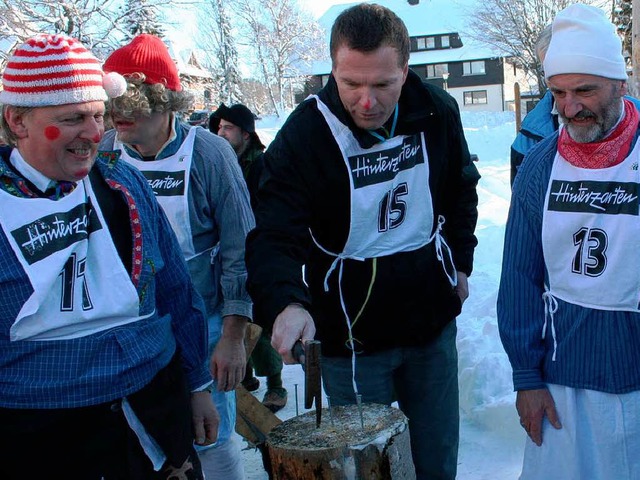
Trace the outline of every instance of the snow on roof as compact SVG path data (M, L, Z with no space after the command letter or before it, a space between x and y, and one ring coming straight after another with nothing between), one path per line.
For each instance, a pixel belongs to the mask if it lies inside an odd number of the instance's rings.
M478 0L420 0L417 5L410 5L407 0L378 0L374 2L389 8L401 18L407 27L410 37L433 35L440 35L458 33L464 46L459 48L413 52L410 55L409 65L431 64L475 60L505 56L496 50L474 41L463 33L468 29L468 18ZM361 2L333 5L318 21L326 33L326 43L328 48L330 29L338 15L348 8ZM328 74L331 70L331 64L330 59L313 63L311 74L315 75Z
M185 48L178 50L175 43L171 40L164 39L169 51L171 57L176 64L179 74L203 78L213 78L212 74L201 66L194 49Z

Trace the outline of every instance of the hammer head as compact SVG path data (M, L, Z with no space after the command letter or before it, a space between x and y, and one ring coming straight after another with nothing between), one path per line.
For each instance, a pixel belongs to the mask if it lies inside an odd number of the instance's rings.
M321 422L322 402L321 371L321 357L320 353L321 347L321 342L314 340L307 340L303 345L301 341L296 342L293 349L293 355L296 360L303 365L305 374L305 409L311 409L315 400L316 416L316 426L319 427Z

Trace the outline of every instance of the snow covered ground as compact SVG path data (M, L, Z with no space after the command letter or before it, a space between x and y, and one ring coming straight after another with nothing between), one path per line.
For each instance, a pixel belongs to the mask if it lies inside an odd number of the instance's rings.
M459 480L515 480L519 475L526 436L519 426L514 404L515 396L512 390L510 366L499 339L496 318L496 301L499 279L504 231L510 197L509 174L509 148L515 136L515 122L513 113L479 113L463 113L462 118L470 151L479 157L478 167L482 176L479 185L479 220L476 232L479 239L473 274L469 279L471 293L458 320L459 375L461 415L461 440L459 456L458 475ZM277 416L284 420L295 415L295 384L298 384L299 412L304 413L304 380L301 366L284 366L283 381L289 392L289 403ZM266 480L268 476L263 469L259 453L250 448L244 448L243 456L247 480ZM258 122L258 134L266 145L274 137L280 123L272 118ZM261 400L266 387L262 386L255 394Z

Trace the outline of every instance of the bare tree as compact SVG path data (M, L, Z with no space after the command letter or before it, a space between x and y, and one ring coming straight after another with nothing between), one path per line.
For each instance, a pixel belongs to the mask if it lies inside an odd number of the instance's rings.
M266 87L262 82L252 79L246 79L242 81L241 87L243 94L246 99L246 104L250 109L253 112L258 115L261 115L269 111L271 103Z
M237 47L233 31L231 18L228 9L229 0L208 0L200 6L201 15L199 17L198 40L199 48L205 53L207 62L220 86L220 100L230 104L242 101L241 79Z
M285 86L287 79L299 78L307 66L315 59L319 59L323 51L323 36L319 26L311 17L309 13L301 9L295 0L236 0L235 11L240 16L245 33L243 40L246 46L253 54L257 68L257 73L266 86L273 109L278 116L285 108L294 106L286 102L291 97L286 95Z
M612 9L611 14L613 23L617 26L618 31L622 37L623 49L623 53L628 65L631 65L631 60L633 48L632 29L632 0L612 0Z
M25 20L20 17L20 12L8 9L4 2L0 2L0 69L4 70L9 54L20 40L28 35Z
M125 41L129 41L136 36L140 34L152 34L160 37L164 37L164 29L158 18L159 14L158 9L158 5L148 0L126 0L124 6L125 10L124 14L125 30Z
M14 37L21 41L36 33L63 33L78 39L100 57L104 57L109 52L118 46L126 25L125 19L130 13L128 9L118 8L120 2L116 0L0 0L0 15L2 19L0 35L0 39ZM173 3L169 0L148 0L147 4L160 7Z
M576 1L574 0L485 0L476 4L476 8L469 12L468 31L464 35L483 44L494 48L508 57L510 61L517 67L523 69L529 80L537 84L539 92L543 92L546 88L542 66L537 57L535 47L538 37L544 28L552 22L558 12ZM610 4L611 0L581 0L585 3L600 7Z

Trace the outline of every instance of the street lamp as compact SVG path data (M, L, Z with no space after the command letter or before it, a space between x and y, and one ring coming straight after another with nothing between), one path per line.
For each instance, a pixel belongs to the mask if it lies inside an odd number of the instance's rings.
M448 91L448 84L449 72L445 72L442 74L443 82L443 87L445 91Z

